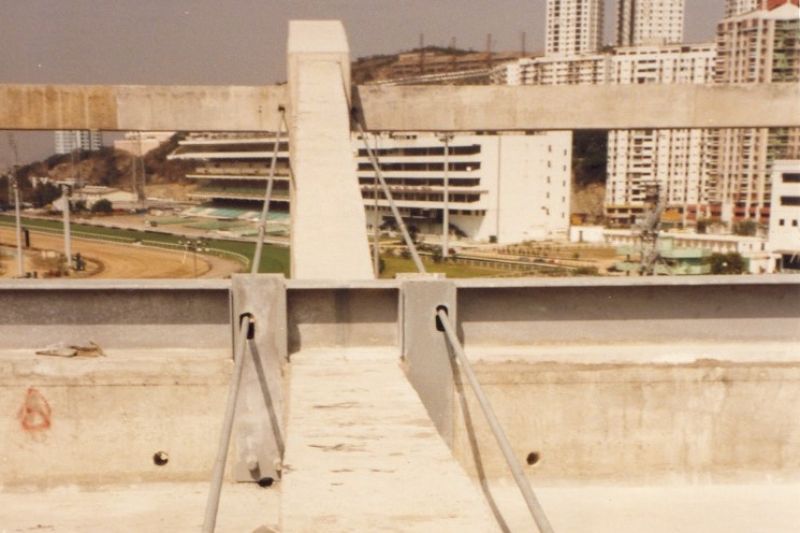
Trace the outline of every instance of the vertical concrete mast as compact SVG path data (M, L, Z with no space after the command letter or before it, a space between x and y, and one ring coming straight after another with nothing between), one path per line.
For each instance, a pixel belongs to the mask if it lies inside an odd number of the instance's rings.
M299 279L366 279L373 278L366 227L366 219L350 139L350 66L349 49L344 28L340 21L291 21L289 26L288 63L290 152L294 181L291 194L292 229L291 238L291 277Z

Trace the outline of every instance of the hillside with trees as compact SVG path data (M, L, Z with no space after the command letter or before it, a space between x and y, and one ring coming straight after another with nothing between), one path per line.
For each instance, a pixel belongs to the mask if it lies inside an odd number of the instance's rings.
M19 167L16 171L16 176L19 181L22 201L37 207L45 206L61 195L57 186L38 178L47 178L51 181L64 181L75 180L83 184L105 186L127 190L135 190L135 177L141 182L141 163L137 157L130 153L109 147L104 147L96 151L87 151L77 150L70 154L59 154ZM166 156L176 148L182 134L177 134L146 154L142 159L145 172L145 185L186 184L186 174L194 168L193 162L181 160L168 160ZM8 175L0 178L0 207L11 204Z

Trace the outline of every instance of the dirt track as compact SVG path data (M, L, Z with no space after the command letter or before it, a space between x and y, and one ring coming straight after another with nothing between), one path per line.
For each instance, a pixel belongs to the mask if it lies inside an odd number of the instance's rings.
M75 238L72 242L72 254L79 253L89 260L93 260L101 265L100 272L90 277L97 278L133 279L148 278L224 278L242 270L242 266L236 261L201 255L197 255L197 275L195 275L193 257L191 253L176 252L133 245L116 244ZM58 235L31 231L31 246L37 250L52 250L63 252L63 238ZM13 229L0 228L0 244L13 247L16 241ZM6 270L2 277L10 277L16 274L14 258L5 258L2 263ZM26 267L30 268L32 257L38 251L27 251L26 256Z

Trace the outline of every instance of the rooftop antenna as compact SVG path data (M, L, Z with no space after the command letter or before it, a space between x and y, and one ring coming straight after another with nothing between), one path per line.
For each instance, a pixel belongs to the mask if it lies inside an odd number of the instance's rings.
M526 54L526 32L522 30L521 37L521 57L524 57Z
M486 43L486 57L487 65L491 70L492 64L492 34L488 32Z

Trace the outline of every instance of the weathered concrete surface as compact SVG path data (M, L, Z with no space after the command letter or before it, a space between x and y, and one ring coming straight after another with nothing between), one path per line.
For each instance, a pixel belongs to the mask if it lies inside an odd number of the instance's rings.
M34 355L33 350L0 350L0 436L0 482L5 486L119 483L136 483L147 481L205 480L210 477L232 364L229 351L168 349L140 351L107 349L105 357L69 359ZM154 464L154 453L165 451L170 458L164 466Z
M800 484L771 483L758 485L699 485L632 487L608 486L588 486L538 489L537 493L555 530L560 533L641 533L750 533L754 532L795 533L800 523ZM490 489L510 531L535 531L530 515L519 494L518 488L509 483L494 483Z
M358 86L358 94L368 130L446 131L451 130L523 130L679 128L730 127L783 127L800 125L800 86L794 82L788 84L706 86L692 85L542 86Z
M209 483L143 483L135 486L123 485L84 487L62 487L50 490L29 489L5 490L0 493L0 531L28 531L105 533L111 531L172 532L200 532ZM275 531L278 518L280 494L276 489L264 489L252 484L225 484L223 488L216 530L220 533L249 533L261 527L270 528L262 531Z
M337 532L342 531L493 531L494 527L481 497L439 436L417 396L398 366L398 351L394 348L301 351L293 356L289 408L288 438L282 492L281 530L287 533L313 531Z
M109 86L73 85L24 85L0 84L0 129L77 129L100 130L226 131L230 130L253 131L273 129L278 119L278 106L287 104L286 86Z
M350 141L349 86L349 53L343 26L340 21L290 21L288 47L290 111L289 115L290 151L293 169L293 185L291 192L292 231L291 238L291 259L292 277L299 279L330 279L335 280L370 279L375 277L371 264L366 229L366 219Z
M174 348L217 349L232 352L229 281L193 281L70 280L65 282L53 282L45 280L15 280L0 282L0 349L28 349L32 351L54 343L80 343L93 340L105 348L160 350Z
M526 467L535 486L549 485L691 483L760 483L776 481L800 482L800 433L796 413L800 398L800 343L718 343L696 344L683 342L664 345L633 344L617 346L542 345L518 351L511 347L475 347L469 351L476 373L521 461L534 452L539 458L535 465ZM510 474L470 390L466 392L467 413L455 413L456 435L455 452L465 467L488 478L508 478Z
M290 287L287 297L290 353L314 347L339 346L344 347L397 345L399 341L398 288L382 282L372 281L357 289L343 284L327 284L331 289L321 288L326 284L298 286L298 281L288 280Z

